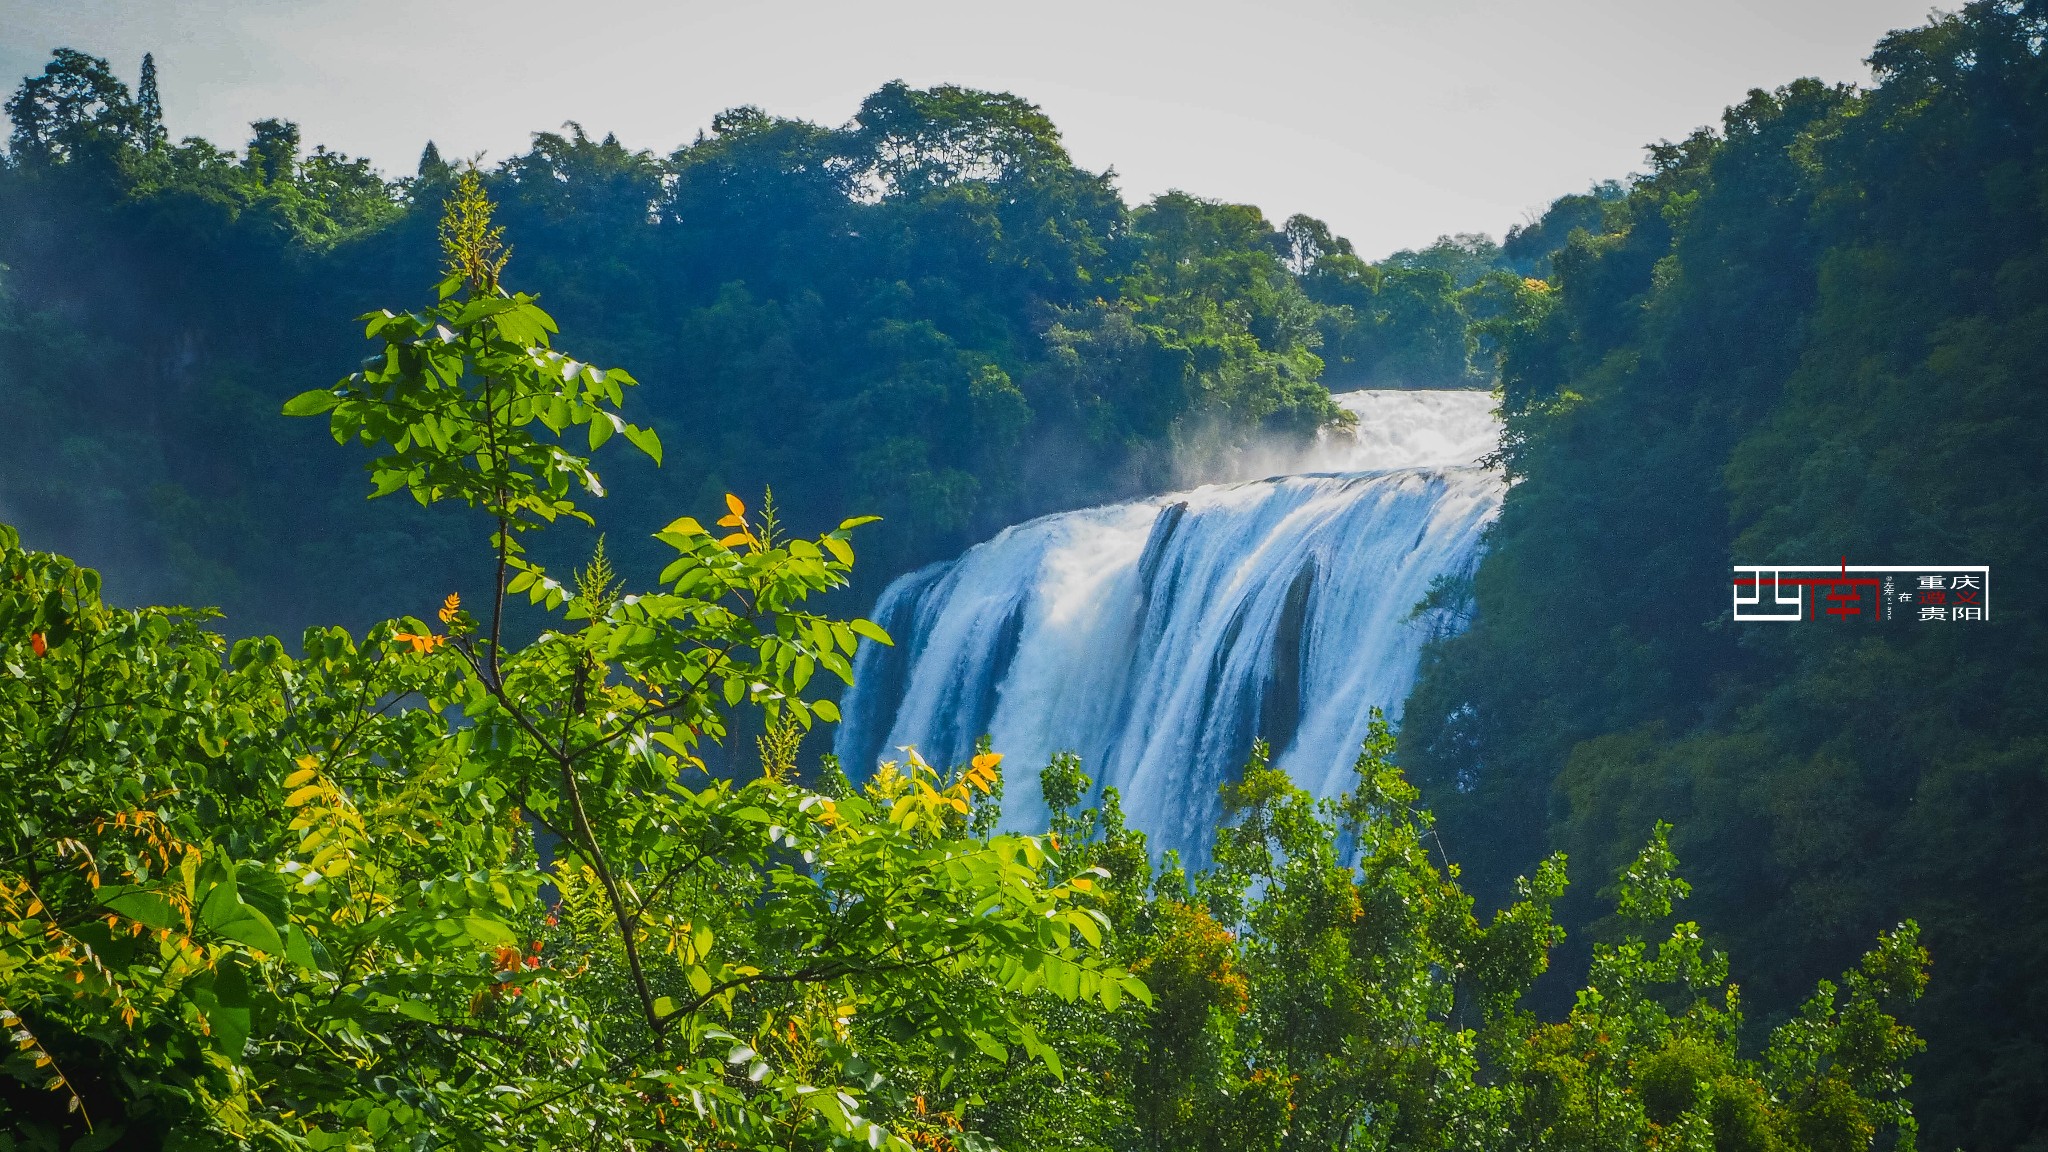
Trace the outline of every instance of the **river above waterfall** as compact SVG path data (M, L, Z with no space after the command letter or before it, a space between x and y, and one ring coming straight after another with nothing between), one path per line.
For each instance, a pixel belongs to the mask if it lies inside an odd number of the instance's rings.
M1395 718L1414 679L1425 633L1410 613L1438 575L1469 571L1502 496L1501 480L1477 464L1499 442L1490 393L1369 389L1336 397L1358 420L1355 434L1335 433L1275 463L1289 473L1044 517L1012 527L956 558L912 573L889 585L873 614L897 645L863 645L834 750L856 778L911 745L934 764L963 761L984 732L1005 756L1005 827L1036 830L1047 822L1036 773L1058 751L1078 752L1098 785L1119 788L1129 823L1148 832L1155 853L1177 848L1190 863L1202 862L1221 811L1217 788L1238 775L1255 739L1267 739L1277 763L1319 796L1345 791L1374 705Z

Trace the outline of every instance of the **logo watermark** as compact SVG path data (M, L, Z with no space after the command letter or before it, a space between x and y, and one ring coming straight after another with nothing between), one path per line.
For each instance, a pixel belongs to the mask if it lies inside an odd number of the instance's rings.
M1970 623L1990 620L1990 567L1961 565L1850 565L1844 557L1840 565L1734 565L1733 618L1739 622L1787 622L1827 617L1876 621L1904 620L1923 623Z

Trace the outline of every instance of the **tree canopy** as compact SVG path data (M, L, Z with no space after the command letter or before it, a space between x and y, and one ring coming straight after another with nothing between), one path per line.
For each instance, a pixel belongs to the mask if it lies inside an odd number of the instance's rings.
M1127 206L1109 176L1075 167L1043 112L1011 94L888 84L837 129L736 107L668 155L633 151L576 123L535 134L530 148L483 173L531 282L548 285L547 307L604 358L637 366L645 421L673 446L660 472L629 464L605 518L623 560L655 562L642 543L674 500L699 505L772 483L785 511L804 520L879 513L870 579L879 581L1034 514L1146 493L1224 465L1251 441L1305 436L1339 418L1329 387L1485 385L1490 375L1459 278L1394 269L1387 280L1335 238L1308 262L1258 210L1177 193ZM0 506L31 538L101 562L123 595L222 605L237 633L380 617L361 587L477 588L444 516L373 517L345 492L348 465L268 419L276 403L369 352L320 318L356 312L432 274L421 258L456 169L430 144L413 174L388 181L364 160L309 146L290 121L259 119L239 152L200 139L164 140L161 103L178 85L151 66L140 98L102 60L65 49L15 97L15 136L0 178L0 390L33 450L0 460ZM328 579L343 555L381 565L362 585Z

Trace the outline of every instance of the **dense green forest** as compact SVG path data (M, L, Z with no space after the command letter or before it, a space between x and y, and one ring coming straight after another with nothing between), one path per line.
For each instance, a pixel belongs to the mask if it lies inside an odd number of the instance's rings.
M600 546L581 567L546 572L527 543L579 519L604 488L589 455L610 442L661 460L668 446L621 413L635 378L557 348L555 318L501 281L507 257L479 178L458 183L440 226L446 273L425 308L372 314L382 356L285 406L372 450L372 491L460 512L495 573L483 597L366 629L309 628L295 657L269 636L225 644L203 611L107 606L96 573L0 532L0 959L0 1017L14 1043L0 1085L0 1146L9 1149L851 1149L964 1152L992 1149L1671 1148L1806 1152L1914 1145L1903 1064L1922 1044L1894 1015L1921 995L1929 960L1910 921L1888 930L1838 984L1824 981L1758 1056L1741 1051L1742 1009L1725 960L1678 911L1690 892L1659 824L1618 882L1619 939L1596 947L1576 1005L1552 1023L1521 1008L1559 938L1550 907L1567 888L1563 857L1542 861L1508 907L1482 919L1447 867L1378 716L1345 796L1317 802L1256 754L1232 786L1211 869L1191 877L1169 856L1156 876L1144 841L1066 755L1039 774L1055 815L1041 835L998 835L1003 757L984 748L959 766L887 762L857 789L828 758L801 758L806 730L837 715L813 674L850 678L857 645L889 641L874 624L815 613L811 597L847 584L862 517L810 539L728 493L714 532L683 516L657 534L670 559L652 587L620 573ZM759 711L758 759L745 774L709 776L699 754ZM522 593L551 623L531 643L504 642L506 608Z
M396 423L344 447L278 409L417 334L348 318L405 299L448 270L436 260L465 167L432 150L394 180L264 119L240 150L168 140L153 64L130 90L101 59L62 49L7 105L14 133L0 171L0 964L17 1146L2036 1149L2048 1138L2048 3L1984 0L1878 44L1868 89L1811 82L1751 93L1717 128L1650 148L1649 171L1555 203L1498 244L1479 234L1371 261L1310 220L1175 194L1128 206L1110 175L1077 169L1033 106L1008 94L886 85L840 128L734 109L669 155L632 152L577 125L479 173L512 250L502 294L491 277L447 290L451 331L544 348L524 309L545 307L593 368L573 398L570 453L629 399L635 445L606 446L605 499L564 520L518 561L550 566L524 624L450 604L494 602L494 550L456 504L510 511L496 490L417 484L387 459L394 494L365 503L360 468ZM1472 625L1432 645L1394 743L1361 757L1357 791L1319 805L1255 758L1206 874L1187 876L1124 826L1083 765L1045 770L1051 838L993 837L994 763L901 767L863 790L806 751L808 678L849 654L849 606L887 578L1030 514L1159 490L1338 419L1329 390L1365 386L1497 387L1508 431L1497 463L1514 482L1470 584L1438 589ZM1999 613L1985 625L1737 627L1727 618L1729 565L1741 561L1990 564ZM714 603L690 651L739 644L749 675L650 663L649 636ZM713 782L688 766L730 729L760 734L758 773ZM611 571L651 575L687 604L618 598ZM902 934L848 909L930 895ZM256 638L227 649L202 630L309 635L301 656ZM220 604L226 619L109 604ZM715 509L736 522L707 533L677 511ZM877 514L809 541L777 534Z
M1107 176L1074 167L1045 116L1012 95L890 84L867 99L849 124L833 129L738 107L668 157L634 152L570 124L487 172L525 284L545 287L548 307L606 358L635 365L650 420L674 446L660 471L628 469L605 517L622 556L649 559L641 544L675 505L772 485L783 509L803 517L885 516L873 579L951 552L1031 514L1174 487L1254 439L1304 436L1337 416L1326 387L1488 385L1492 372L1480 325L1546 257L1463 236L1372 264L1307 217L1276 228L1255 209L1171 194L1132 208ZM347 318L431 275L434 222L455 170L429 146L414 175L387 182L366 161L304 146L294 124L261 120L238 155L201 139L167 141L153 63L134 95L102 60L64 49L8 103L14 127L0 189L0 392L22 449L0 458L0 514L37 542L106 566L118 595L222 606L235 633L377 619L408 594L424 605L442 587L476 587L441 519L367 512L345 482L356 463L319 450L320 434L273 419L282 398L345 373L364 350ZM340 582L330 574L369 558L377 579Z
M1877 927L1915 916L1936 959L1930 994L1917 1016L1935 1054L1916 1064L1925 1140L1933 1148L2038 1148L2048 1130L2048 642L2042 609L2048 533L2048 437L2040 416L2048 368L2048 11L2040 3L1981 3L1885 40L1872 57L1878 83L1868 91L1798 83L1731 107L1721 128L1652 150L1653 169L1554 257L1556 284L1504 326L1505 465L1515 482L1473 583L1474 627L1434 649L1404 718L1401 757L1441 816L1446 846L1489 895L1555 848L1592 876L1610 874L1660 818L1674 823L1673 847L1692 862L1701 917L1728 948L1758 1026L1791 1010L1805 983L1840 966ZM1889 628L1733 625L1726 586L1731 562L1837 563L1990 564L1999 590L1995 622ZM1592 899L1574 897L1559 913L1571 928L1602 923Z

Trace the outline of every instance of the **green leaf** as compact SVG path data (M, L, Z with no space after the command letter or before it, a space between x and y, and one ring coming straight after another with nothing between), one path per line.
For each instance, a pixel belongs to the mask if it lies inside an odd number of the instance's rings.
M1149 1006L1153 1003L1153 997L1149 988L1139 977L1127 975L1121 978L1121 986L1126 993L1137 999L1142 1003Z
M252 1025L248 981L239 964L225 964L216 972L212 989L215 1005L207 1014L211 1031L221 1053L240 1064Z
M303 928L297 924L288 924L285 933L285 955L290 962L309 972L318 971L318 966L311 949L309 937Z
M299 394L286 402L282 410L283 415L295 417L312 416L331 410L340 402L340 396L330 389L316 389Z
M224 875L211 889L201 906L201 921L206 927L225 938L261 952L281 956L285 950L283 942L273 925L261 912L240 900L232 875Z
M857 634L887 646L893 646L893 641L881 627L870 621L863 619L856 619L848 622L848 626Z
M661 465L663 458L663 447L657 432L652 427L642 427L627 423L621 429L629 441L654 461L657 466Z
M1043 1043L1039 1038L1035 1028L1029 1022L1021 1025L1021 1038L1027 1053L1041 1060L1057 1079L1065 1081L1065 1074L1063 1065L1056 1051L1050 1046Z
M999 1061L1008 1061L1008 1049L985 1031L977 1029L969 1033L972 1041L980 1051Z
M555 323L549 315L531 302L523 302L500 313L494 319L498 332L503 338L516 344L529 345L545 343L546 334L557 331Z
M826 721L836 723L840 721L841 715L836 705L831 700L818 700L810 704L811 710Z
M1087 910L1076 910L1068 913L1067 920L1092 947L1100 948L1102 943L1101 930L1093 915Z
M262 913L247 905L241 905L241 915L225 923L210 925L223 936L269 955L283 955L284 944L272 924Z
M182 919L166 898L150 891L132 888L124 890L102 890L99 902L112 910L155 929L168 929L181 925Z
M518 938L509 927L494 919L482 916L471 915L462 917L460 921L462 930L472 940L487 947L492 947L515 944Z

